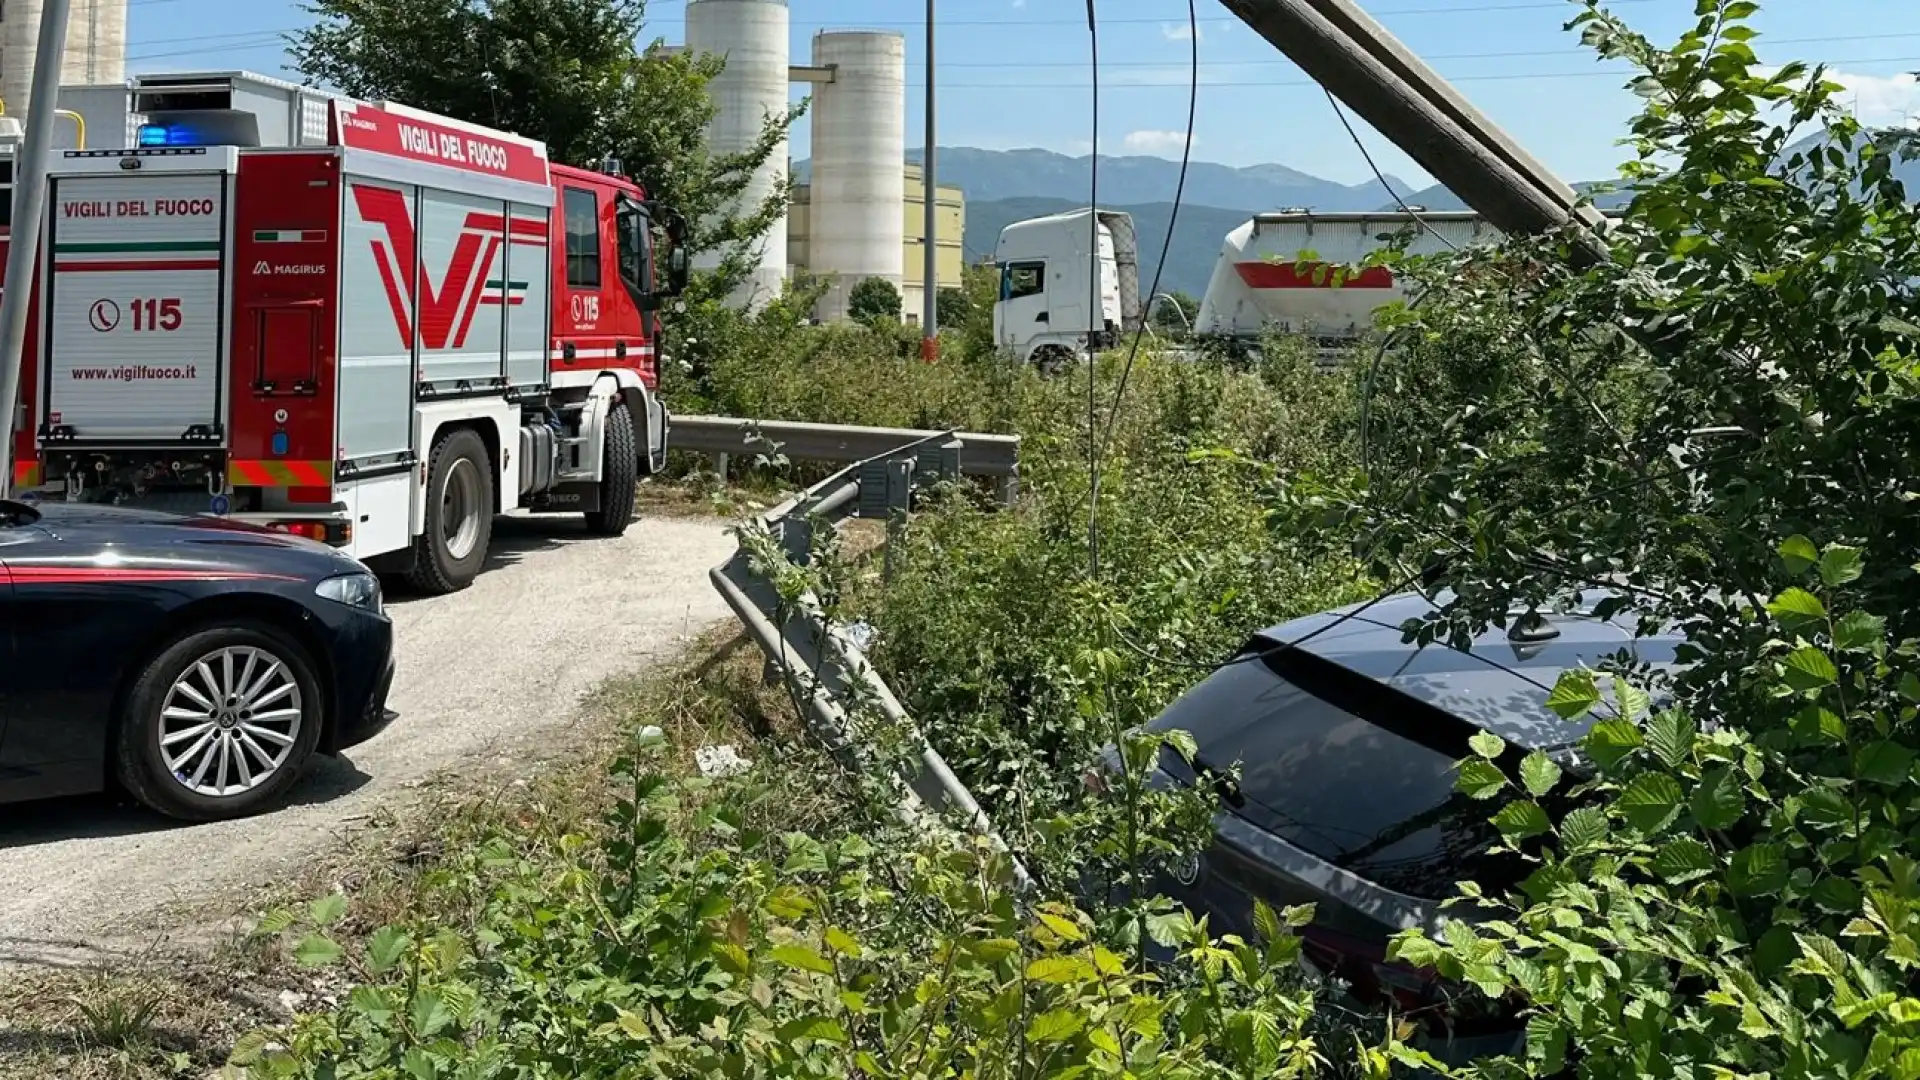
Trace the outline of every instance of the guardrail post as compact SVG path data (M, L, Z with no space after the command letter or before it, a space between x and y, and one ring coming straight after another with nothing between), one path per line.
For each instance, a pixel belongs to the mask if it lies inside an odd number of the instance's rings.
M730 455L725 452L717 452L712 455L713 470L722 485L727 482L730 464Z

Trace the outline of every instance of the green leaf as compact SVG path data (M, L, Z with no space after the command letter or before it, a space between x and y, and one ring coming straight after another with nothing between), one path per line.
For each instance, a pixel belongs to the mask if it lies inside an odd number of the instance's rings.
M1884 643L1886 636L1886 620L1882 617L1859 611L1854 611L1843 617L1836 625L1834 631L1834 643L1837 648L1844 651L1866 651Z
M1455 789L1475 799L1487 799L1497 794L1507 786L1507 778L1495 764L1483 758L1475 757L1461 762L1455 782Z
M862 949L858 942L847 932L837 927L828 927L823 934L823 942L835 952L851 958L859 958L862 954Z
M1086 1026L1085 1014L1075 1010L1062 1008L1048 1011L1036 1016L1027 1028L1027 1037L1030 1042L1041 1044L1064 1042L1078 1035Z
M1485 731L1479 731L1469 739L1469 747L1482 758L1489 760L1496 759L1505 750L1505 743L1497 736Z
M1863 780L1891 786L1903 784L1910 776L1915 756L1912 750L1892 740L1884 740L1867 745L1860 750L1855 761L1856 772Z
M327 927L337 922L347 911L347 899L343 893L334 892L314 900L309 907L309 919L317 927Z
M827 975L833 974L834 970L832 963L815 950L804 946L794 945L783 945L770 949L769 956L775 962L794 969Z
M1563 1068L1568 1041L1567 1028L1553 1017L1537 1012L1528 1019L1526 1030L1526 1059L1537 1066L1536 1075L1553 1076L1560 1074Z
M1596 722L1581 743L1585 752L1601 769L1610 769L1643 745L1642 729L1630 722L1616 718Z
M1821 580L1830 588L1848 584L1858 579L1862 573L1862 551L1858 548L1838 544L1830 545L1820 557L1819 565Z
M1920 339L1920 327L1914 324L1891 315L1885 315L1880 320L1878 325L1882 330L1911 338Z
M1799 797L1800 819L1803 823L1816 827L1832 828L1853 825L1857 810L1847 795L1832 787L1821 785L1815 785L1805 790Z
M1545 754L1536 750L1524 759L1520 768L1521 779L1528 792L1537 798L1549 793L1561 779L1562 769Z
M1776 844L1756 844L1735 853L1729 865L1728 886L1738 895L1751 897L1769 895L1780 890L1787 882L1788 868L1784 853Z
M1078 942L1085 940L1085 935L1081 928L1072 921L1059 915L1040 911L1037 915L1040 922L1056 935L1069 942Z
M322 967L336 962L343 954L343 950L339 944L322 935L312 934L302 939L296 946L293 953L295 961L302 966L311 967Z
M1691 757L1697 728L1690 716L1676 709L1669 709L1655 716L1651 722L1646 737L1648 746L1657 758L1670 769L1677 769Z
M1673 778L1664 774L1647 773L1639 776L1619 795L1615 804L1631 826L1643 834L1652 835L1666 828L1678 815L1682 802L1682 794L1678 784Z
M1029 979L1040 982L1062 984L1092 981L1099 976L1092 963L1083 957L1057 955L1040 957L1028 965L1026 974Z
M1819 562L1820 556L1818 550L1811 540L1804 536L1796 534L1780 544L1778 551L1789 573L1796 575L1802 575Z
M1722 830L1740 820L1745 808L1745 794L1738 778L1729 768L1720 765L1707 772L1691 794L1690 805L1696 823L1702 828L1709 830Z
M1559 716L1570 720L1579 718L1599 704L1601 699L1593 671L1583 668L1572 668L1562 672L1547 700L1547 706Z
M972 954L989 963L997 962L1020 952L1019 942L1008 938L974 939L965 946ZM1166 941L1162 945L1172 945L1173 941Z
M1543 808L1531 800L1510 803L1502 808L1492 819L1493 824L1510 839L1524 839L1544 834L1551 830L1551 822Z
M367 959L369 970L380 975L392 969L398 964L412 944L411 937L394 926L383 926L370 937L367 946Z
M1767 605L1767 610L1774 618L1791 627L1797 627L1824 620L1826 616L1825 608L1813 594L1797 586L1788 589L1773 598Z
M1560 836L1568 851L1578 853L1604 841L1609 833L1609 826L1605 813L1596 807L1581 807L1568 812L1560 824Z
M778 1029L781 1040L789 1043L808 1040L844 1045L849 1041L847 1033L840 1023L829 1017L818 1015L803 1015L787 1022Z
M454 1022L454 1015L438 992L428 989L424 989L415 994L410 1010L411 1025L414 1033L423 1038L431 1038Z
M1278 916L1265 900L1255 898L1253 914L1253 927L1262 941L1270 944L1278 941L1287 936Z
M1832 659L1820 648L1813 646L1805 646L1788 655L1784 663L1783 675L1788 684L1797 691L1808 692L1822 689L1835 683L1838 679L1838 671Z
M1691 837L1682 837L1669 842L1660 848L1652 862L1655 872L1670 882L1678 884L1704 877L1715 869L1717 864L1710 849L1703 842Z

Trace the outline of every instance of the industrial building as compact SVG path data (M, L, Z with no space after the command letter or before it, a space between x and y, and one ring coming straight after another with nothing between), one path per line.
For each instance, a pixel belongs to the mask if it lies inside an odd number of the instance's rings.
M919 322L923 301L924 246L925 238L921 172L919 164L909 163L903 168L903 274L899 284L903 302L903 318L910 323ZM958 289L961 285L964 256L965 201L963 191L956 186L940 185L936 192L937 289ZM787 228L788 272L828 272L824 266L816 270L810 243L812 228L812 184L801 184L793 189Z
M127 0L72 0L61 74L62 85L95 85L119 82L125 78ZM5 0L0 5L0 103L8 115L23 116L29 108L43 4L43 0Z
M788 108L794 82L809 86L812 173L802 216L804 262L793 259L792 220L782 222L765 238L753 274L736 301L753 307L778 294L791 263L836 281L815 312L824 321L845 317L849 289L865 278L880 277L906 292L910 254L909 237L923 230L906 226L910 208L905 160L905 38L900 33L858 30L825 30L813 36L808 63L794 66L790 54L790 16L785 0L688 0L686 48L726 57L727 67L711 86L718 109L708 134L715 151L742 148L756 142L768 117L781 115ZM788 159L784 145L771 156L742 197L742 206L757 205L787 177Z

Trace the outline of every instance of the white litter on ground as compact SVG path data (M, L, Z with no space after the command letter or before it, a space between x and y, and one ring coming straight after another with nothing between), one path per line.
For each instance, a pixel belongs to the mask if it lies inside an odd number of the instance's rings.
M724 744L697 748L695 752L696 763L703 776L712 778L737 775L751 769L751 763L740 755L735 746Z

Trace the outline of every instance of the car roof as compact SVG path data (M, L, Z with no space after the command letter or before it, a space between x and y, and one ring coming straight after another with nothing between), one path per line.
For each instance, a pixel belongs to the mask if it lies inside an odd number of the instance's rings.
M1274 644L1304 639L1298 647L1311 655L1354 671L1527 749L1553 749L1579 741L1592 721L1566 721L1545 706L1547 697L1564 670L1598 666L1603 659L1628 649L1638 661L1669 670L1677 666L1674 650L1685 638L1672 630L1637 639L1638 617L1623 611L1603 620L1592 615L1593 606L1613 593L1585 592L1576 611L1546 615L1558 635L1541 642L1512 641L1505 630L1491 627L1462 652L1441 640L1424 648L1403 641L1402 623L1436 611L1447 598L1410 593L1292 620L1261 632L1256 640Z

